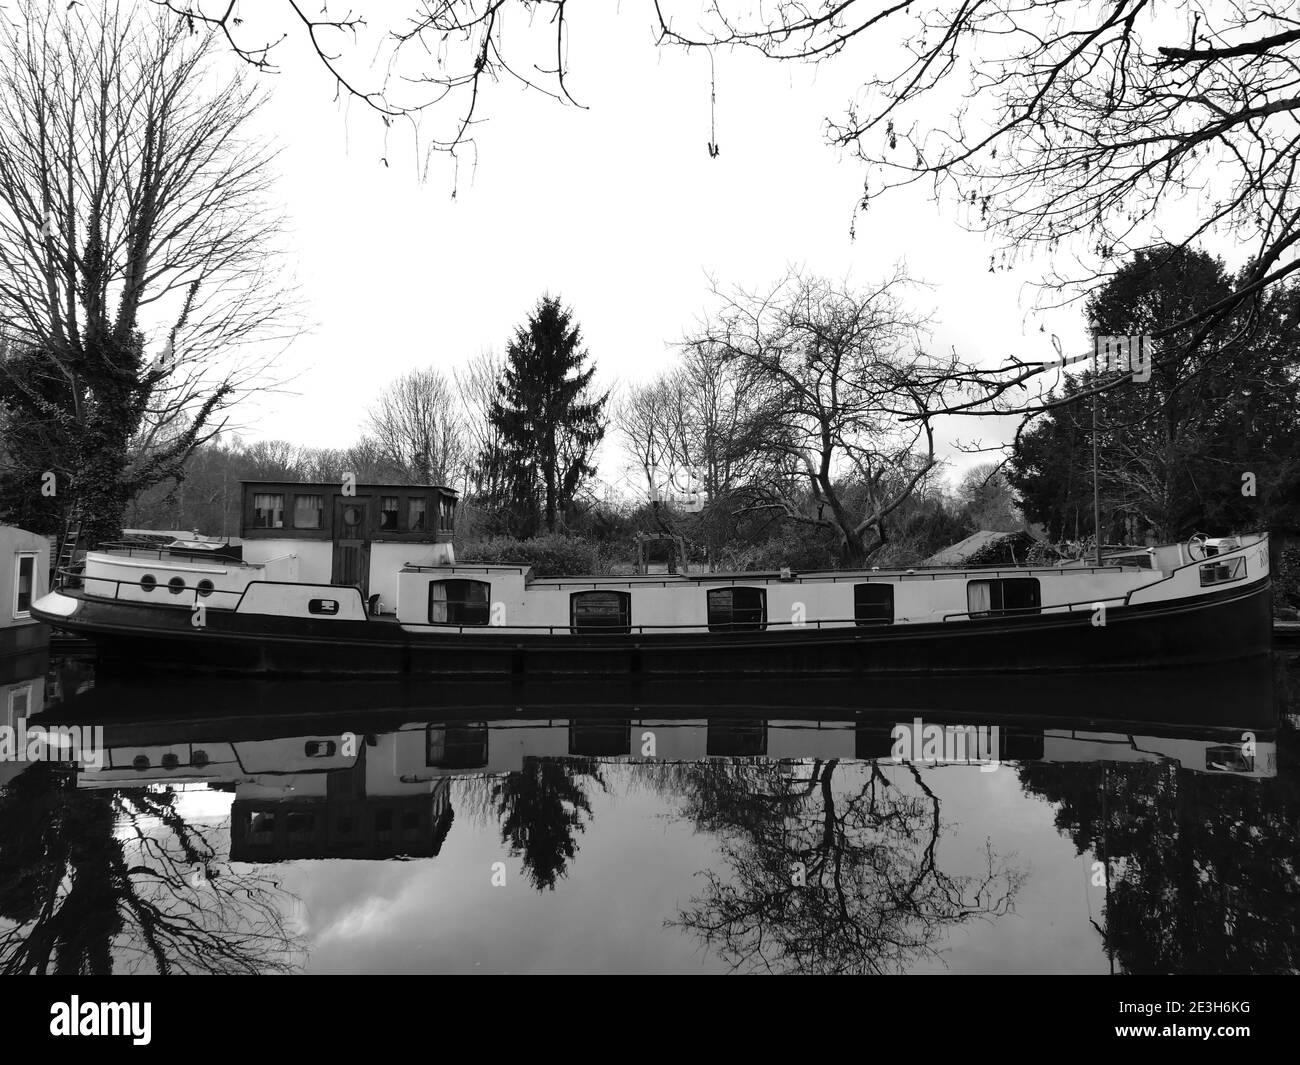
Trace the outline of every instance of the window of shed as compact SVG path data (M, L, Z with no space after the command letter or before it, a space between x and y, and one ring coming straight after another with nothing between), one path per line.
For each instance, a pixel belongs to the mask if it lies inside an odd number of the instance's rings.
M274 529L283 528L284 520L284 494L260 494L254 494L254 528Z
M30 609L34 593L36 555L32 554L21 554L16 557L15 566L13 617L16 619L30 617Z
M381 498L380 523L380 530L396 531L398 527L399 505L399 498L395 496L385 496Z

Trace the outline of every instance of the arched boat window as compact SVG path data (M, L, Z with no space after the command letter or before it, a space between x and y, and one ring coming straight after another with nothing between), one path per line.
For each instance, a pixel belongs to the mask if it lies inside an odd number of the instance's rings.
M730 587L709 590L707 594L708 627L710 631L760 631L765 629L767 620L766 603L766 590L762 588L746 587Z
M856 624L860 626L889 625L894 622L894 584L881 582L854 585L854 616Z
M967 583L968 611L972 618L1037 614L1040 609L1040 586L1038 578L973 579Z
M570 599L571 633L576 634L628 634L630 630L630 593L610 590L591 590L572 593Z
M185 582L183 578L179 576L175 576L168 581L168 589L171 594L178 595L185 590Z
M147 593L152 593L157 585L156 578L151 574L144 574L140 579L140 585L143 591Z
M489 625L490 602L489 598L490 582L464 579L432 580L429 586L429 623L436 625Z

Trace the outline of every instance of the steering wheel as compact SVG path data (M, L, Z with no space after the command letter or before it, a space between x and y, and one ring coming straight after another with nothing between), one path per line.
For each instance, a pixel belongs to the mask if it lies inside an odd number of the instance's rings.
M1187 542L1187 546L1189 555L1193 561L1198 561L1203 560L1208 557L1208 552L1207 548L1208 538L1205 534L1196 533L1191 536Z

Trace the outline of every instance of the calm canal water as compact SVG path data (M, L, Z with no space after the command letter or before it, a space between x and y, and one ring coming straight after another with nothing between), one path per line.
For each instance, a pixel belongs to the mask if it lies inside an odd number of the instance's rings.
M1098 678L992 677L962 681L744 687L695 683L626 691L520 687L496 690L378 684L105 679L77 659L7 667L0 688L11 726L59 723L90 729L89 766L49 760L0 762L0 972L37 972L958 972L1296 972L1300 940L1298 663L1284 659L1215 671Z

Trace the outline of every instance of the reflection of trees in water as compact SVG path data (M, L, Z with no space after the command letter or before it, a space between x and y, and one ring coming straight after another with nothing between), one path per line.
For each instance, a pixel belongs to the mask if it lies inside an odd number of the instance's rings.
M657 787L685 799L684 814L702 829L718 836L727 874L705 870L706 889L671 923L692 931L735 968L805 973L881 973L904 970L921 958L939 954L939 943L952 927L975 918L995 918L1009 911L1025 876L1006 867L986 845L983 870L976 876L953 876L940 869L936 851L946 828L940 818L940 801L913 766L894 767L905 786L873 762L845 766L821 760L793 765L710 762L657 767Z
M1300 760L1296 733L1288 728L1278 734L1278 772L1275 778L1256 780L1192 772L1172 763L1033 763L1019 769L1023 789L1058 804L1055 825L1073 840L1079 853L1091 852L1110 872L1102 933L1104 945L1118 967L1132 973L1295 972L1300 968L1300 857L1295 835L1300 816Z
M189 824L178 814L174 792L137 790L105 791L76 790L67 771L43 762L30 767L0 792L0 915L16 926L0 934L0 973L106 974L121 966L127 971L230 974L292 971L299 946L286 929L282 905L286 898L277 881L256 869L213 868L216 851L207 835L224 835L226 829Z
M576 835L583 831L592 811L586 790L590 781L605 787L598 763L590 758L560 758L524 757L521 769L506 774L493 782L491 795L500 823L502 841L510 846L512 854L520 857L527 875L538 890L554 889L557 881L564 877L578 850Z

